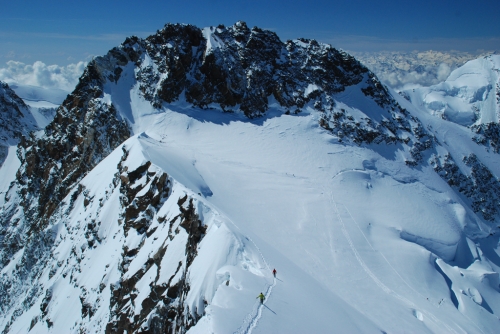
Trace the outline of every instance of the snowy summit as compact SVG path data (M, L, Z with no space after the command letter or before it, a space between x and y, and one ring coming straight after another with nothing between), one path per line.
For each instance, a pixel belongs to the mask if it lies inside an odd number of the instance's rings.
M61 333L89 332L104 333L412 333L449 332L488 333L498 331L500 310L499 278L500 160L494 138L445 111L446 117L415 102L421 95L399 94L384 87L375 75L349 54L311 39L281 41L275 33L238 22L234 26L200 27L169 24L147 39L133 37L89 63L74 91L68 95L42 133L22 138L16 152L11 148L0 171L2 196L0 214L0 327L4 332ZM481 115L493 115L487 104L470 101ZM464 81L461 98L477 88L476 82ZM485 70L498 88L497 66ZM482 123L495 128L499 119L487 116ZM497 56L485 61L498 64Z

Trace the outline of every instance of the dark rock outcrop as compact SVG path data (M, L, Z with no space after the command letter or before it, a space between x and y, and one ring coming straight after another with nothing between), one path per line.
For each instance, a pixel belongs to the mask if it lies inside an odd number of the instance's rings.
M476 155L472 154L463 158L465 165L470 168L470 175L464 174L453 159L449 154L440 159L435 158L432 163L434 169L452 188L456 189L470 201L472 210L481 215L487 221L494 222L500 212L500 182L488 168L477 159Z
M493 152L498 153L500 152L500 123L487 123L485 124L477 124L470 127L473 132L477 134L472 139L477 143L491 148Z
M283 106L291 112L300 111L309 101L314 100L343 91L346 86L356 85L367 78L368 70L351 56L332 47L312 40L301 39L282 43L275 33L255 27L251 29L242 21L228 28L221 25L203 30L190 25L168 24L161 30L146 39L134 37L129 38L119 47L114 49L99 61L106 63L111 59L120 66L131 60L137 68L136 79L143 96L155 106L160 107L162 103L171 103L180 99L183 93L186 101L197 107L206 108L214 103L226 112L240 110L251 118L263 115L269 108L269 98L273 97ZM120 71L115 71L107 77L111 80L116 80ZM314 85L314 91L307 92L309 85ZM368 88L372 85L371 80L367 80ZM377 87L373 88L368 91L376 91ZM147 56L152 62L146 61Z
M169 237L157 251L149 257L143 267L136 272L128 274L126 278L111 286L110 320L106 327L106 333L123 333L127 332L142 333L183 333L198 321L197 312L191 312L188 306L184 305L184 300L190 290L187 275L190 266L197 253L197 247L207 229L200 220L193 204L193 200L186 195L177 201L180 214L169 220L158 217L162 224L169 224ZM147 170L152 163L148 162L133 171L123 171L120 176L121 182L122 204L125 208L123 229L126 235L132 227L139 233L145 233L149 239L148 225L156 214L157 207L153 203L163 203L169 196L168 177L164 172L161 176ZM179 262L175 272L166 283L158 283L163 258L167 255L168 243L176 238L179 233L179 227L184 229L187 233L184 259ZM150 284L150 294L141 302L139 314L135 314L135 300L137 296L137 290L136 285L146 273L155 268L156 280ZM141 249L123 248L121 270L123 274L127 273L129 264ZM139 178L144 181L134 184ZM143 195L135 196L140 191ZM180 279L174 280L180 274ZM144 206L140 203L149 203ZM149 196L149 201L144 199ZM132 206L133 212L129 213ZM147 319L151 320L146 324Z

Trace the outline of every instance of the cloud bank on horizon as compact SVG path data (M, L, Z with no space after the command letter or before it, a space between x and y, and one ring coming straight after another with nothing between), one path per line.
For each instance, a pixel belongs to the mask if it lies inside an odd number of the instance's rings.
M6 67L0 68L0 80L10 84L27 85L41 87L51 89L59 89L70 92L74 89L87 64L87 62L82 61L64 66L54 65L48 65L40 61L35 61L32 65L17 61L11 61L6 62Z
M455 51L446 52L434 51L392 52L387 51L383 52L350 52L380 78L384 84L397 90L434 85L446 80L450 73L467 62L486 54L481 55ZM11 61L6 62L6 67L0 68L0 80L12 84L35 86L50 89L60 89L69 93L74 89L88 62L82 61L64 66L56 65L47 65L41 61L35 61L32 65L17 61Z
M386 85L397 90L401 90L435 85L446 80L452 71L463 65L469 61L492 53L488 52L480 54L474 54L466 52L452 51L447 52L435 51L394 52L386 51L384 52L352 52L353 55L373 72Z

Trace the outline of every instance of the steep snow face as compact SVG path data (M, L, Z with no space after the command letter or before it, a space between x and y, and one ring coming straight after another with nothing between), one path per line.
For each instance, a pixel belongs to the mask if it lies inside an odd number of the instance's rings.
M43 135L27 140L19 149L20 166L14 183L9 186L0 214L1 231L0 268L0 327L6 332L188 332L192 333L395 332L495 332L500 314L498 229L500 211L499 156L473 141L477 134L470 129L432 115L387 89L351 56L311 40L280 41L274 33L238 23L231 27L198 28L184 25L169 25L144 41L134 37L90 63L74 92L67 97ZM266 296L263 305L256 298L261 291Z
M418 88L411 90L405 91L405 94L410 97L413 103L424 108L432 114L436 115L465 126L478 125L490 123L498 123L500 110L500 55L492 55L467 62L466 64L452 72L446 81L435 86Z
M10 331L60 332L71 331L113 332L145 330L150 329L163 332L179 326L187 326L194 321L187 318L186 323L174 323L184 306L196 317L202 317L207 303L218 305L212 302L217 288L224 283L235 299L246 299L251 304L254 289L265 289L271 280L268 269L255 245L237 231L230 221L213 210L199 197L170 177L144 157L142 141L150 142L146 136L128 141L116 150L75 187L55 215L65 216L44 233L45 240L54 245L49 252L41 254L31 270L22 267L32 262L30 249L21 250L2 271L2 280L11 283L12 289L2 299L2 311L11 310L3 314L3 326ZM204 226L199 225L198 213L203 216ZM24 289L19 286L27 285L27 295L22 295ZM195 258L196 253L204 253L205 257ZM200 243L201 233L206 237ZM30 286L35 278L38 284Z

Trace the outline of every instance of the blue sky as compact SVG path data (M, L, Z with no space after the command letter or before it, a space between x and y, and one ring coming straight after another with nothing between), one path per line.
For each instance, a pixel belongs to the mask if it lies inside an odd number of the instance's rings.
M47 64L63 65L89 59L93 56L104 54L111 48L122 42L127 36L134 35L145 37L159 29L166 23L189 23L202 27L220 24L231 25L240 20L246 21L250 27L255 26L275 31L282 40L304 37L316 39L350 51L366 51L455 50L473 52L480 50L500 50L500 0L480 0L470 1L460 0L406 1L367 0L309 1L236 0L230 1L214 0L156 1L104 1L18 0L5 2L0 7L0 64L13 60L29 63L39 60Z

